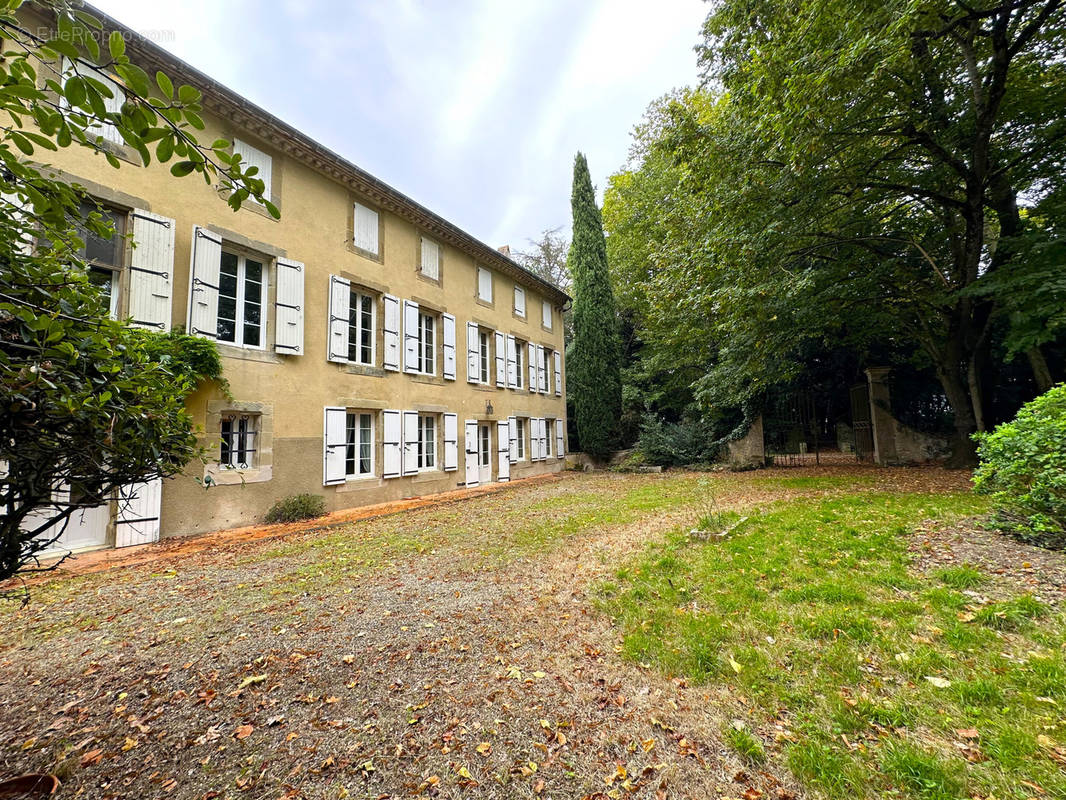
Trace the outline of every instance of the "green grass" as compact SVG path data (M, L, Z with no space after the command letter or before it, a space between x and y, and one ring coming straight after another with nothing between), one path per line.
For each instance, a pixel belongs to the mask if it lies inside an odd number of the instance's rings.
M1046 743L1066 744L1066 619L1027 594L987 604L966 593L987 581L973 566L951 567L924 576L911 569L906 536L922 519L954 519L983 511L983 501L970 495L893 494L871 492L806 498L778 504L740 525L725 539L702 543L679 530L615 572L613 580L600 586L598 604L613 617L621 633L623 656L695 682L724 688L718 695L743 698L722 712L746 722L722 731L726 743L745 761L755 743L768 759L783 761L814 794L833 798L894 797L946 800L974 795L1021 799L1037 794L1021 780L1040 786L1048 796L1066 796L1066 772L1052 757ZM770 742L782 725L790 732L782 742ZM957 733L971 728L979 733L975 741Z

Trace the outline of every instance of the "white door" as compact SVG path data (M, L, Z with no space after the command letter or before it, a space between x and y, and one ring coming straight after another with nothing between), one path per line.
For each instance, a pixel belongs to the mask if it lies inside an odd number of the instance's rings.
M482 484L492 482L491 443L491 430L489 424L478 424L478 452L479 482Z
M160 529L161 490L162 480L158 478L151 481L122 486L119 491L115 538L115 547L122 547L158 541Z
M56 524L40 536L41 540L50 541L59 534L42 555L100 547L108 544L108 528L110 520L110 502L94 507L77 509L70 516L64 528L63 522ZM34 527L56 511L50 506L39 514L33 514L28 517L25 524L28 529ZM72 495L69 488L65 487L56 492L55 501L64 507L69 502L78 500L76 492Z

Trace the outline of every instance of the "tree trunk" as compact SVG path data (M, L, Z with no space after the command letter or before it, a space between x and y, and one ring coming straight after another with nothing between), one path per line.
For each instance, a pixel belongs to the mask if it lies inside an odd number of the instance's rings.
M1051 389L1054 383L1051 374L1050 369L1038 345L1026 349L1026 355L1029 361L1033 374L1034 379L1040 394L1044 393Z

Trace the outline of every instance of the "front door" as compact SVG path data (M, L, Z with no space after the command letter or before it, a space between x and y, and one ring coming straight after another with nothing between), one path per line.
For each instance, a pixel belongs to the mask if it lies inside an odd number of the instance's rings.
M490 424L479 423L478 428L478 452L479 482L482 484L492 482L491 449L491 439Z

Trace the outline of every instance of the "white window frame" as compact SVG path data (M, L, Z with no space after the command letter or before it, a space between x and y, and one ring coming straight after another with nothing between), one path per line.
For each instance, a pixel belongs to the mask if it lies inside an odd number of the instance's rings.
M517 435L516 439L517 445L517 452L516 461L525 461L527 457L527 450L525 442L525 438L527 434L528 424L527 418L521 417L516 417L516 427Z
M439 437L440 427L437 422L437 414L427 414L419 413L418 417L417 462L419 472L437 471L440 467L440 456ZM425 444L427 440L425 436L428 427L432 427L432 463L426 464L426 449Z
M526 317L526 298L524 288L518 285L515 285L514 290L514 313L518 316L524 318Z
M357 249L380 258L380 215L377 210L359 202L353 202L353 246ZM360 230L359 217L361 211L373 215L374 231L373 248L369 242L361 242L359 238Z
M479 340L479 370L478 375L480 384L487 385L490 383L492 362L490 349L491 333L483 328L479 328L478 334Z
M228 411L221 414L219 424L219 433L220 441L218 465L221 470L238 470L255 469L258 462L258 454L261 419L261 414L236 411ZM231 424L230 437L245 437L245 441L239 446L234 446L233 442L238 440L232 438L227 445L227 435L223 428L228 420ZM233 429L233 422L248 421L244 431ZM236 459L237 454L251 452L251 458L247 461L241 462ZM228 447L230 451L228 460L223 458L223 447ZM250 437L251 445L246 441Z
M425 311L420 308L418 312L419 317L418 332L418 367L417 374L436 375L436 360L437 336L436 315ZM428 348L428 361L429 369L426 369L427 363L427 322L432 334L432 342Z
M371 411L358 409L347 409L345 423L345 479L349 481L375 477L375 432L376 424L375 413ZM361 460L360 449L364 442L362 437L363 431L361 424L363 416L369 417L369 446L370 458L369 471L361 471L359 467ZM348 472L348 448L355 448L354 457L356 472ZM355 434L353 442L349 435L354 432ZM355 424L354 429L351 423L355 417Z
M544 421L544 433L545 451L542 456L545 460L553 456L553 441L555 430L555 422L554 418L546 418Z
M376 350L377 300L375 296L352 285L349 291L349 317L348 326L349 332L348 363L366 366L374 366L376 362ZM367 298L370 302L371 315L370 324L370 361L364 361L360 358L353 360L351 354L353 348L352 337L353 330L355 331L357 340L354 346L361 357L362 348L359 339L362 332L362 301ZM353 299L358 322L354 330L351 324L351 316L353 312Z
M542 300L542 326L550 331L553 326L553 318L552 307L549 301L545 300Z
M493 302L493 274L487 267L477 266L477 295L478 299L489 304Z
M260 256L249 256L236 250L223 247L222 255L228 254L237 257L237 276L236 317L234 321L234 341L222 340L216 323L216 336L215 341L225 345L255 350L267 350L267 341L270 277L269 260ZM246 264L249 259L261 264L262 271L260 305L261 309L260 330L260 345L244 344L244 317L246 298ZM219 287L221 286L221 257L220 255L219 278ZM223 295L219 288L218 297L220 306ZM222 320L220 312L216 320Z
M419 271L425 277L436 282L440 280L441 256L441 245L436 241L425 236L420 236L420 256ZM432 251L435 255L430 271L427 271L427 256Z
M522 390L525 386L526 357L525 353L527 345L526 341L516 339L516 376L515 389Z

